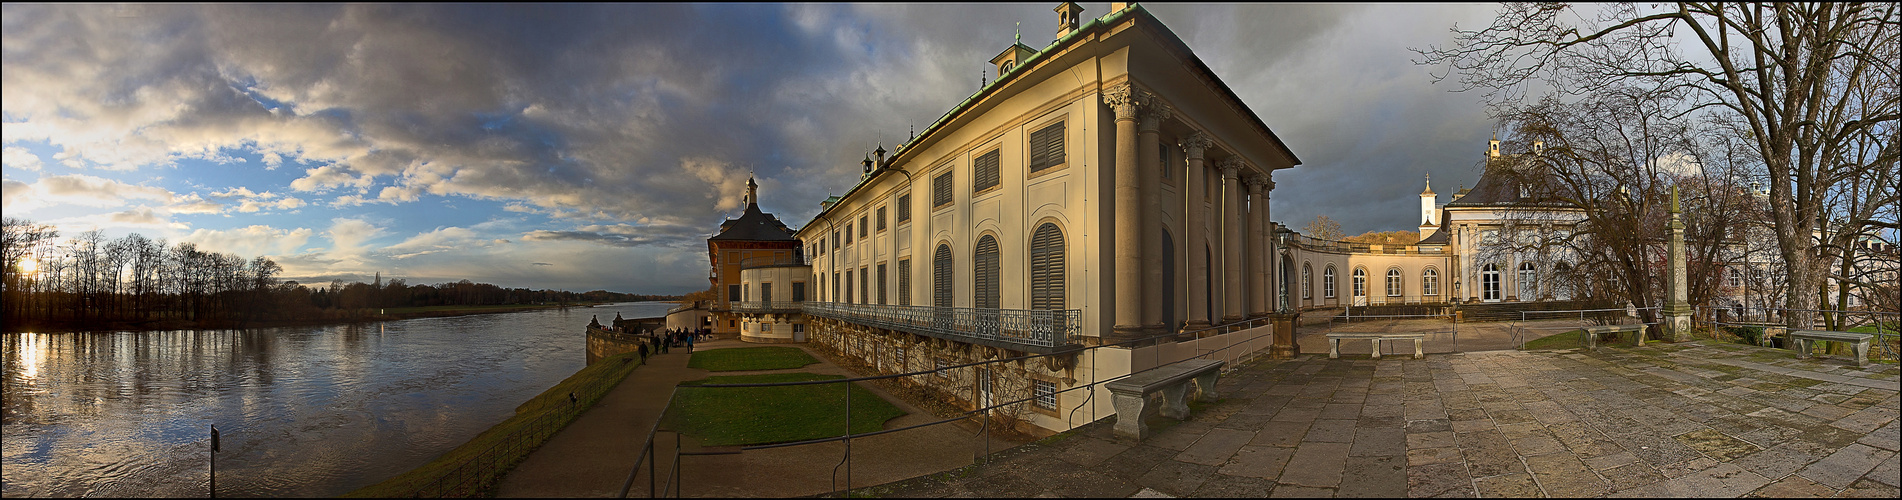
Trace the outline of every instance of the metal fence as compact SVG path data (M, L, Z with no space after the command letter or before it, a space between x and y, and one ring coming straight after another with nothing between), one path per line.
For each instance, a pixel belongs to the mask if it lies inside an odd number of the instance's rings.
M576 390L570 404L544 411L518 429L407 496L419 498L443 498L492 497L503 475L584 411L580 402L597 400L611 390L621 381L622 377L607 377L601 381ZM631 363L643 363L640 358L631 358Z
M1659 324L1656 322L1646 323L1642 321L1642 311L1656 311L1661 309L1655 306L1640 308L1636 307L1547 311L1521 311L1519 319L1510 325L1511 335L1522 351L1528 341L1552 334L1582 329L1589 326L1628 324L1633 321L1650 327Z
M1815 318L1808 329L1823 330L1829 329L1824 315L1835 315L1840 329L1860 333L1874 334L1871 359L1902 360L1902 347L1897 344L1902 341L1902 312L1857 310L1791 309L1735 306L1737 307L1700 307L1695 309L1694 320L1710 329L1726 331L1747 339L1754 337L1758 345L1770 345L1772 339L1788 331L1791 313L1811 313Z
M1081 310L1031 310L852 304L825 302L806 302L803 309L806 314L868 326L969 343L997 343L1040 351L1066 346L1081 326Z
M878 380L936 376L941 373L1015 362L1026 362L1051 356L1091 356L1091 365L1102 348L1153 348L1166 345L1183 346L1194 351L1187 359L1220 357L1231 361L1224 366L1224 372L1231 371L1257 356L1259 352L1231 352L1260 344L1260 340L1273 334L1265 328L1244 340L1228 335L1267 325L1269 318L1256 318L1190 331L1165 334L1047 354L1033 354L875 376L798 382L739 384L707 384L676 387L646 438L618 496L626 498L642 476L646 477L648 497L682 496L681 458L685 456L727 455L753 451L843 442L844 454L833 467L832 490L836 493L852 491L853 456L851 440L921 429L976 418L977 431L972 435L973 463L982 463L991 454L990 427L994 415L1013 405L1030 404L1037 396L1033 393L1020 399L998 398L952 417L904 427L854 434L849 431L840 436L802 441L739 447L739 451L681 451L677 431L661 427L668 413L674 411L673 403L682 390L715 390L746 387L777 387L807 385L842 384L845 395L844 415L847 429L851 426L851 384ZM1084 400L1071 410L1066 421L1074 421L1077 413L1088 409L1091 413L1086 422L1097 422L1103 415L1096 415L1095 388L1129 377L1141 371L1104 379L1095 379L1091 370L1092 380L1056 392L1060 394L1084 391ZM675 435L673 456L664 458L657 438L667 434ZM1052 316L1065 317L1074 325L1077 311L1036 311L1062 314ZM1161 349L1154 349L1156 366L1162 365ZM815 313L812 306L827 303L807 303L807 313ZM668 470L659 470L662 462L668 463Z
M733 312L746 313L795 313L802 312L804 301L747 301L735 303Z

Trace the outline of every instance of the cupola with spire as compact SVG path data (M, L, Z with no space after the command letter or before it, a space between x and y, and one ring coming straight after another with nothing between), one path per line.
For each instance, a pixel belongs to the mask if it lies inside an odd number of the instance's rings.
M991 60L990 62L996 66L1000 80L1023 62L1035 55L1039 51L1021 43L1021 29L1020 27L1013 44Z
M1058 5L1054 10L1059 16L1059 27L1056 38L1061 39L1073 32L1078 28L1081 14L1085 9L1078 4L1066 1Z

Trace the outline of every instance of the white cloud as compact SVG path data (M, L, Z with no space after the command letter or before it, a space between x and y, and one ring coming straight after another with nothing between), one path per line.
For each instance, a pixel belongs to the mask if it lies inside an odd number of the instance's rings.
M129 184L115 180L82 174L42 176L35 183L27 184L9 180L5 196L5 206L10 209L28 211L44 206L65 204L89 207L116 207L125 206L129 200L146 200L169 202L175 197L170 191L162 188Z
M28 171L38 172L42 167L42 162L40 158L25 148L19 147L5 147L3 153L0 153L0 163L7 167Z
M279 256L291 254L304 246L313 234L312 230L307 228L281 229L263 225L252 225L228 230L199 229L178 237L178 241L195 243L203 250L234 254L247 259L259 256Z
M365 242L381 234L384 229L364 220L353 218L334 218L332 224L327 233L332 242L332 246L328 252L332 258L348 259L360 257L367 250L364 246Z

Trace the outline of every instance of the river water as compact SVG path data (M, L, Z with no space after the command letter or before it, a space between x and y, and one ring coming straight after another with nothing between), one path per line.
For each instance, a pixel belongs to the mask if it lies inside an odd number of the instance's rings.
M674 303L644 302L599 306L344 325L236 330L40 334L5 333L1 492L5 497L144 496L192 497L209 494L210 425L221 433L221 450L216 457L219 496L334 496L372 484L425 463L512 415L515 407L585 366L585 326L593 315L606 325L618 313L629 319L660 316Z

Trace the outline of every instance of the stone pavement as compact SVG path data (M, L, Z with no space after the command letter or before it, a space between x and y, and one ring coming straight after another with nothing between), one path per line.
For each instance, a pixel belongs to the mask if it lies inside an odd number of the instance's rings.
M1891 363L1856 369L1841 359L1798 360L1788 351L1705 341L1592 351L1499 351L1430 355L1425 359L1329 359L1309 353L1293 360L1264 360L1222 378L1219 392L1227 398L1199 407L1187 422L1161 424L1156 435L1141 444L1113 438L1109 420L994 455L988 464L862 489L858 493L881 496L1348 497L1514 496L1713 497L1762 496L1897 497L1901 370Z

